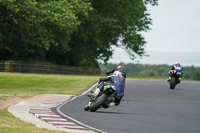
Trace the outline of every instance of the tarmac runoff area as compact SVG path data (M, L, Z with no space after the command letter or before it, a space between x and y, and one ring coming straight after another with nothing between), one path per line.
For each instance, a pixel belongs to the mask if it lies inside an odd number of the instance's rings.
M25 99L15 105L11 105L8 109L8 111L16 117L26 122L31 123L35 125L40 128L45 128L51 130L57 130L69 132L74 133L95 133L95 132L85 127L77 125L77 124L72 121L65 119L62 118L58 115L54 114L51 110L52 107L56 107L60 105L64 102L70 99L71 95L50 94L49 94L43 94L41 95L37 95L31 98Z

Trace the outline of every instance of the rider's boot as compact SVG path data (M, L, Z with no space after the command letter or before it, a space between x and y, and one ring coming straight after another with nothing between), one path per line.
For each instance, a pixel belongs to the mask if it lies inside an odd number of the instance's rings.
M178 82L179 84L182 78L180 76Z
M170 75L167 81L167 82L171 81L171 77Z
M115 106L115 102L111 102L111 104L110 102L108 106L111 107Z
M94 92L94 95L95 97L99 94L100 90L98 87Z
M89 98L94 97L95 97L99 94L100 90L101 89L97 88L96 89L92 91L89 93L88 92L88 97L91 97Z

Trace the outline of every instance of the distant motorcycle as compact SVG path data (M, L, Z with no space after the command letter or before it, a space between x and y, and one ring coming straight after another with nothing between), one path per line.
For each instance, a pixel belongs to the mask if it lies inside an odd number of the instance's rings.
M97 110L102 107L104 108L108 108L109 103L110 103L115 100L115 96L116 94L115 90L116 90L115 86L110 85L106 85L105 87L104 85L103 91L101 91L96 95L98 96L93 96L89 97L89 101L87 105L85 106L84 110L87 111L95 112ZM100 86L98 85L94 88L96 89Z
M179 77L181 77L181 72L177 71L178 70L173 70L172 72L172 76L170 77L172 77L169 83L170 85L170 89L175 89L175 86L180 83Z

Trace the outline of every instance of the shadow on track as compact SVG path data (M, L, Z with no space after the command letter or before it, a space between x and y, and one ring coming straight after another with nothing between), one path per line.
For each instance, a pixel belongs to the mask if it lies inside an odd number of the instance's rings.
M179 88L171 89L167 88L170 90L175 90L173 91L177 90L178 91L184 90L186 89Z
M113 114L128 114L126 115L132 114L136 114L134 113L129 113L121 112L117 112L109 111L111 112L105 111L97 111L93 113L103 113L101 114L105 113L110 114L108 113Z
M132 99L123 99L120 101L135 101Z

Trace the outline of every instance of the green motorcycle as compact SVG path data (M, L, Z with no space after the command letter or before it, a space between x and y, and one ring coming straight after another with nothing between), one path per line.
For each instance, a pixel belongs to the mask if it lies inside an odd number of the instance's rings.
M115 90L116 90L115 86L109 85L105 85L102 91L99 91L97 95L95 96L91 96L89 97L89 101L87 105L85 106L84 110L87 111L95 112L97 110L102 107L104 108L108 108L110 106L108 106L111 102L115 100L115 96L116 94ZM93 91L96 91L94 90L99 89L99 85L98 87L97 85Z

